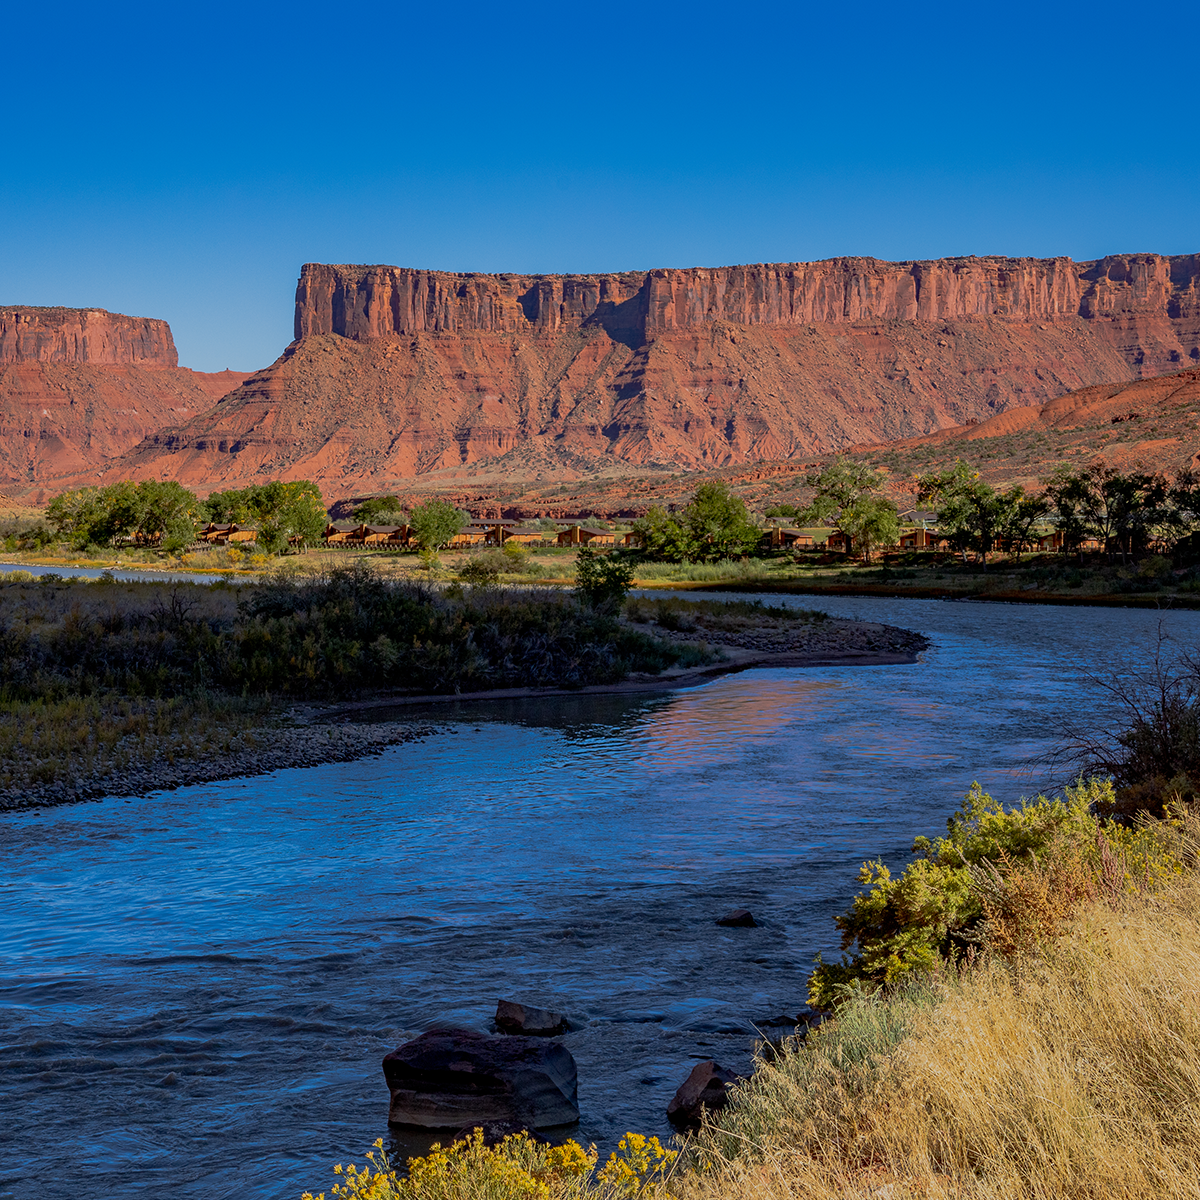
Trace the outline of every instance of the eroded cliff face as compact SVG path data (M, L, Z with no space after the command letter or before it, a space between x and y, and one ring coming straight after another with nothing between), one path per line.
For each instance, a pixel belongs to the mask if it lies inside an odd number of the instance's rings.
M406 479L569 479L589 474L705 468L826 453L841 447L927 433L1051 399L1086 385L1126 382L1200 362L1200 256L1125 255L1077 265L1068 259L961 259L899 264L868 259L588 276L457 275L381 266L305 265L296 292L296 341L275 364L251 377L210 411L153 435L112 469L143 477L168 473L196 487L221 486L281 476L319 479L330 495L377 490Z
M76 482L98 482L107 464L164 427L177 425L206 410L247 376L238 372L201 373L179 368L171 330L164 320L130 317L96 310L0 308L0 485L24 489L67 474L77 477Z
M296 293L295 338L331 333L358 340L417 333L534 333L597 328L634 335L639 343L664 333L719 323L790 326L905 321L953 321L987 316L1034 322L1064 317L1119 318L1134 314L1181 318L1200 316L1200 254L1174 258L1142 253L1077 264L1069 259L966 258L895 264L868 258L842 258L813 263L768 264L607 275L551 276L453 274L384 266L304 265Z
M165 320L132 317L96 309L10 307L0 309L0 364L42 362L174 368L178 366L178 357L170 328Z

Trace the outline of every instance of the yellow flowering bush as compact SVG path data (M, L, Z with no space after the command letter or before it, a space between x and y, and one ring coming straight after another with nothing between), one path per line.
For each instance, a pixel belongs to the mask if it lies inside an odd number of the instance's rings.
M445 1148L435 1143L426 1156L408 1159L408 1176L399 1176L378 1138L363 1167L337 1165L333 1171L342 1179L332 1187L330 1195L338 1200L615 1200L636 1194L648 1183L662 1179L676 1158L676 1152L664 1148L657 1138L627 1133L599 1173L595 1170L598 1159L594 1146L587 1150L573 1140L559 1146L547 1146L523 1132L509 1136L491 1148L485 1144L479 1129ZM304 1193L303 1200L326 1200L325 1194Z
M1095 815L1110 810L1114 799L1112 780L1094 777L1067 788L1063 796L1039 796L1008 811L975 783L948 823L947 837L914 840L915 859L895 878L881 861L865 863L858 879L864 887L848 912L836 918L845 948L856 950L837 964L819 960L809 982L811 1003L829 1009L845 998L936 969L941 962L957 960L972 945L985 944L1010 957L1054 936L1083 901L1100 897L1113 901L1158 887L1185 867L1177 821L1149 821L1131 828Z

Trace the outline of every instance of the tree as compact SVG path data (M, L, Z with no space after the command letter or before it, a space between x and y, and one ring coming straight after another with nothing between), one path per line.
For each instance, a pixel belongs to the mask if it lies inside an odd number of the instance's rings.
M409 515L409 523L418 545L422 550L434 552L446 545L470 520L469 514L461 511L448 502L436 499L413 507Z
M746 555L758 547L763 532L752 520L744 502L720 482L709 482L698 486L691 502L679 513L672 514L659 507L652 508L633 525L648 556L669 561L707 562Z
M580 596L590 607L615 606L622 601L632 586L634 575L632 564L614 554L601 554L584 546L579 552L576 561L575 589Z
M838 523L840 528L853 539L853 544L862 552L865 563L870 562L872 548L881 545L894 545L899 539L899 523L896 505L884 496L865 495L842 513Z
M1046 496L1026 496L1020 485L1014 485L1009 494L1012 499L1001 532L1002 536L1014 550L1018 559L1024 549L1032 543L1034 527L1045 518L1050 510L1050 504Z
M159 542L166 551L173 552L183 549L194 541L196 517L199 509L197 498L175 481L151 481L138 484L137 493L139 523L137 531L146 542Z
M258 546L270 553L282 553L291 543L306 545L318 541L327 525L328 516L320 490L313 482L302 481L274 481L253 490L246 503L251 515L258 523Z
M729 488L722 481L700 484L682 516L694 560L710 561L747 555L759 545L763 532L751 519L744 501L730 492Z
M122 481L100 488L87 488L64 493L52 500L47 510L48 519L58 532L78 548L94 545L115 545L134 536L149 544L160 544L169 551L181 549L192 542L195 536L194 521L200 507L195 496L176 482L148 480L138 483Z
M354 509L353 514L356 519L366 524L404 524L407 518L403 506L398 498L392 495L369 498Z
M813 501L797 518L802 521L833 522L853 539L862 553L864 562L869 563L873 546L895 543L899 536L898 512L895 503L881 494L886 476L865 464L839 456L820 473L808 475L806 481L816 492Z
M233 489L211 493L201 506L203 517L214 524L244 524L251 520L250 500L257 489L252 487L244 490Z
M1065 550L1077 549L1087 536L1096 537L1110 559L1115 550L1124 557L1144 549L1156 529L1170 524L1174 506L1171 502L1183 497L1188 487L1171 489L1163 476L1136 472L1124 474L1098 460L1077 473L1061 468L1046 485L1046 493L1056 505Z
M671 562L690 561L690 547L684 530L679 521L660 506L652 506L644 516L633 521L633 531L637 536L647 557L657 560Z
M940 531L962 555L965 561L967 549L974 549L986 568L988 556L1002 541L1018 547L1030 538L1033 526L1048 512L1049 505L1042 497L1027 497L1019 484L998 492L960 461L947 471L926 474L918 479L918 495L923 501L937 504L937 518Z

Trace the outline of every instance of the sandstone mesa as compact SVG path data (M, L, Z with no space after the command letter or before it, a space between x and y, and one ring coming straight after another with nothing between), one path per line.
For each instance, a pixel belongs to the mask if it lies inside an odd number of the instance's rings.
M824 454L846 446L925 435L1053 400L1086 386L1125 384L1200 362L1200 255L1128 254L1082 263L1066 259L966 258L900 263L853 257L820 262L562 276L457 274L388 266L304 265L295 300L295 339L278 360L200 411L166 403L142 441L91 470L91 479L172 477L201 490L275 478L313 478L331 495L380 490L408 480L441 487L465 480L539 479L703 469ZM169 371L162 334L147 322L143 330L114 329L95 342L107 356L131 346ZM0 346L51 346L64 357L81 345L89 323L63 319L55 338L8 337ZM64 480L73 473L64 456L43 454L46 470L26 465L25 479ZM36 359L39 370L79 359Z

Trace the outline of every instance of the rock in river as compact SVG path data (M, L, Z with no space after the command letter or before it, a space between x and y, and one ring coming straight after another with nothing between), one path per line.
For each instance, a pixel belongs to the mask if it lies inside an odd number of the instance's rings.
M721 1067L712 1060L707 1060L695 1066L667 1107L667 1115L672 1124L680 1127L699 1124L703 1108L715 1111L724 1107L728 1098L728 1088L740 1078L736 1073Z
M504 1034L522 1034L530 1036L551 1037L564 1033L567 1028L567 1020L564 1015L547 1010L528 1006L510 1001L500 1000L497 1004L495 1020L498 1029Z
M716 920L717 926L734 927L756 927L757 923L751 912L745 909L737 909Z
M383 1059L383 1070L391 1095L388 1124L438 1129L456 1129L494 1122L510 1122L533 1130L575 1123L579 1117L576 1064L570 1052L560 1043L525 1037L492 1037L461 1029L433 1030L403 1045Z

